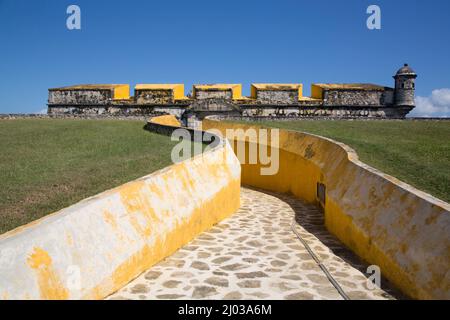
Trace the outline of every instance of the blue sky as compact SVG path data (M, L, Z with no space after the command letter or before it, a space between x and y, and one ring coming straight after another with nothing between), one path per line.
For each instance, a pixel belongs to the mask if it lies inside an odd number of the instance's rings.
M441 109L433 114L450 112L450 72L450 0L415 1L397 0L377 0L265 1L229 0L225 1L199 0L182 1L42 0L38 1L0 0L0 95L0 113L35 112L45 108L48 88L83 83L184 83L188 92L193 83L242 83L246 95L252 82L304 83L306 95L312 82L367 82L393 86L392 74L407 61L418 73L417 94L433 107L441 105L448 111ZM382 11L382 30L371 31L366 28L366 9L371 4L378 4ZM81 7L82 29L70 31L66 28L66 9L71 3Z

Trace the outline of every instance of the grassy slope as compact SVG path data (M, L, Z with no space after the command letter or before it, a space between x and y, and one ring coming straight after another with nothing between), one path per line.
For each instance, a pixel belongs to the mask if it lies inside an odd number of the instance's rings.
M0 234L15 227L31 221L72 204L80 200L147 174L171 164L170 155L172 148L176 143L171 141L169 137L154 134L143 130L144 123L136 121L104 120L9 120L0 122Z
M380 170L398 178L445 201L450 203L450 122L444 121L440 122L436 121L327 121L300 121L278 122L271 121L263 122L262 125L308 132L328 137L344 143L355 149L362 161Z

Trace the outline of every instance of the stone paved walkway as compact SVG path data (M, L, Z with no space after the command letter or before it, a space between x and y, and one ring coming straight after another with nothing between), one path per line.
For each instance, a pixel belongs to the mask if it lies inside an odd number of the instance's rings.
M390 299L398 295L389 285L386 280L382 280L383 289L369 290L365 288L367 280L364 274L368 267L363 263L326 231L323 222L323 214L315 207L306 205L291 196L273 194L242 188L242 206L238 212L201 235L171 256L160 262L107 299L343 299L332 285L291 229L291 224L295 216L297 231L305 240L351 299Z

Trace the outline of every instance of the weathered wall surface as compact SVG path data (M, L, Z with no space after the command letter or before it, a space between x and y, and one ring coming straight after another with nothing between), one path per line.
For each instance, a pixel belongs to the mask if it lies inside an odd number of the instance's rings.
M179 127L181 126L181 124L175 116L171 115L165 115L161 116L155 117L151 119L151 122L157 124L170 126Z
M218 147L203 154L82 201L77 204L0 236L0 299L99 299L113 293L149 267L166 257L191 240L198 234L236 211L240 205L240 166L229 145L222 143Z
M382 91L353 90L324 90L324 106L378 106L383 105L382 97L384 96Z
M49 91L49 99L48 97L49 104L82 104L86 105L93 104L108 104L113 97L111 90L90 90L86 89L84 90L55 90Z
M163 114L169 114L174 115L180 118L187 108L184 106L169 106L165 107L149 106L123 106L107 105L103 106L99 105L83 106L84 107L76 106L49 105L48 110L48 115L81 115L92 116L96 115L113 116L157 116Z
M339 118L404 118L411 109L409 108L393 107L380 108L362 107L328 107L314 106L302 107L292 106L280 107L267 105L263 107L253 106L248 106L242 107L242 117L262 117L281 118L285 117L314 118L320 117Z
M198 99L224 99L231 100L233 95L231 89L229 90L201 90L197 89L195 92L195 98Z
M415 106L415 86L414 79L396 79L395 103L396 105L403 106Z
M298 90L281 90L277 91L273 90L258 90L256 94L257 101L264 104L289 104L298 103L299 95Z
M278 117L290 116L295 117L344 117L363 118L367 117L394 118L404 118L407 113L413 109L414 105L408 102L403 105L394 105L394 90L391 88L368 84L312 84L312 98L303 97L303 86L299 84L252 84L250 97L242 97L242 86L238 84L225 84L193 85L193 97L184 97L184 84L140 84L135 86L135 95L131 99L128 95L129 85L80 85L68 87L49 89L49 113L54 114L82 114L153 115L153 110L175 115L180 119L187 109L198 109L202 105L208 108L207 112L216 113L221 112L224 107L228 108L231 103L237 111L249 117L257 116ZM404 97L401 91L395 98ZM196 114L199 119L204 116ZM414 90L410 90L413 97Z
M380 267L382 273L407 295L420 299L450 299L450 205L374 169L360 162L356 154L349 147L325 138L293 131L280 130L280 138L279 151L280 161L278 174L271 176L261 176L260 171L261 165L242 164L242 183L248 185L279 192L288 192L305 201L312 203L319 203L317 196L318 182L325 186L325 201L323 205L326 227L352 250L365 260ZM260 128L255 126L213 121L206 118L203 122L203 129L219 129L223 134L227 128L241 129ZM235 140L248 141L243 135Z
M136 103L139 104L167 104L172 103L174 102L174 98L173 91L171 90L135 90L135 95Z

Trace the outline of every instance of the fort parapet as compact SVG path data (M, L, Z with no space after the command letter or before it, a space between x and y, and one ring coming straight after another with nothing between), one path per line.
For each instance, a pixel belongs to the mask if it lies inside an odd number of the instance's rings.
M190 119L202 120L205 116L213 114L248 117L291 118L303 117L388 118L404 118L414 107L415 80L418 75L406 64L395 74L395 88L386 87L373 84L311 84L311 97L303 97L303 84L283 84L261 83L251 85L251 95L247 97L242 96L242 84L209 84L193 85L191 96L185 96L184 84L137 84L134 89L134 96L130 96L130 85L123 84L101 85L80 85L49 89L48 110L49 115L74 114L84 115L107 114L125 116L148 116L164 113L174 115L185 123Z

